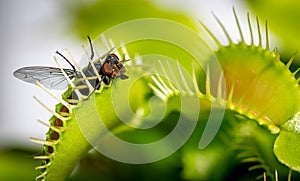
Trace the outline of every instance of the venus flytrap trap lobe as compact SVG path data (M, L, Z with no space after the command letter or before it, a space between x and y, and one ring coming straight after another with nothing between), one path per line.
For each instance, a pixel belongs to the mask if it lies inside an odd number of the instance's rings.
M219 79L217 91L212 91L210 74L216 75L211 67L208 61L205 81L197 79L195 67L193 65L193 78L194 88L188 90L193 90L194 94L198 95L200 100L206 100L211 102L216 101L220 104L225 104L227 111L231 111L235 114L242 116L249 119L256 120L258 124L268 128L272 134L280 134L274 146L275 154L281 162L293 170L300 171L300 161L298 152L300 147L298 144L300 139L299 128L299 116L297 117L300 107L300 94L299 85L300 79L295 77L300 68L293 72L290 71L290 66L294 59L294 55L286 65L280 60L280 54L276 48L272 51L269 50L269 42L267 21L265 31L265 46L263 47L263 43L262 34L258 18L256 18L258 38L257 46L255 40L249 14L247 16L250 35L250 44L246 43L236 12L233 10L235 19L241 40L237 43L234 43L225 27L215 14L215 18L222 29L225 36L229 43L228 45L223 45L208 28L204 27L210 36L218 46L218 50L214 52L221 65L226 87L222 86L223 82ZM153 77L154 82L150 85L156 95L166 102L179 95L186 96L187 89L182 89L176 86L176 79L165 75L168 79ZM205 87L205 90L200 90L200 87ZM222 95L225 89L226 95ZM293 129L289 132L285 130ZM293 140L289 143L288 139ZM185 77L181 76L182 80Z
M221 135L217 138L221 138L223 143L226 145L225 147L233 151L235 155L232 159L236 159L241 165L245 165L249 176L252 176L252 179L261 180L265 176L265 181L270 180L274 180L274 172L279 169L283 179L288 169L283 169L284 167L277 160L273 155L272 150L272 146L276 135L270 134L265 128L260 126L254 121L248 119L244 117L238 117L231 113L228 113L231 115L227 115L224 122L225 124L220 131Z
M281 62L279 53L277 49L271 52L267 49L269 48L267 25L266 26L266 48L261 47L262 44L260 28L258 29L259 39L258 46L254 46L254 40L249 15L248 13L248 22L250 31L251 39L250 45L246 45L243 41L237 44L230 43L228 46L223 46L219 43L220 48L217 54L223 67L226 81L226 86L232 86L234 91L231 97L232 97L230 109L235 111L242 115L252 119L257 120L259 124L267 126L272 133L278 133L280 130L280 135L277 140L281 138L285 128L284 127L290 118L294 116L299 109L300 94L299 93L299 79L294 78L296 72L290 72L289 68L294 58L294 56L290 59L289 63L285 65ZM300 165L300 162L296 152L299 148L297 139L295 137L289 148L286 145L282 146L280 151L275 152L275 154L279 160L290 168L296 170L295 165ZM290 158L285 157L284 161L280 158L283 153L287 153L287 151ZM248 76L245 66L252 68L248 72ZM235 18L239 28L240 27L237 18L235 13ZM275 141L274 149L278 148L278 147ZM241 30L239 29L240 35L243 37ZM259 28L259 24L257 19L257 27ZM226 32L228 39L232 42ZM239 87L237 83L240 83ZM214 39L218 42L216 38Z
M35 168L41 170L41 174L35 180L64 180L74 168L82 156L86 154L92 147L86 140L82 134L79 126L74 117L74 110L96 90L97 91L103 83L109 87L112 80L116 78L126 79L129 77L124 74L126 68L114 53L112 53L113 49L111 49L104 55L93 61L94 52L90 37L88 37L91 49L91 55L88 59L90 64L85 69L81 70L69 52L67 51L71 58L73 64L63 55L57 51L56 53L69 63L72 67L72 69L63 69L54 56L54 59L58 66L58 68L37 66L33 67L25 67L17 70L13 73L17 78L30 83L34 83L58 101L60 102L54 111L48 107L41 101L35 97L36 101L42 105L47 110L54 115L49 121L50 125L42 121L38 121L49 128L49 130L46 134L46 140L31 138L31 141L44 145L43 155L34 157L37 159L42 160L42 165ZM66 81L70 85L67 91L60 98L54 94L47 88L60 89L65 86ZM75 77L75 81L70 81Z
M226 82L227 92L232 92L231 99L228 103L232 109L252 119L257 120L259 124L267 126L272 133L277 133L280 131L279 126L295 114L299 108L299 102L300 98L298 85L299 81L295 79L294 74L289 71L289 67L284 65L280 60L279 52L275 51L269 51L267 24L266 25L266 46L262 48L262 38L259 24L257 18L257 25L259 38L258 45L255 45L252 30L252 28L250 28L251 39L250 45L248 45L243 41L244 39L235 11L234 12L242 42L235 44L229 36L223 25L217 20L221 26L230 44L226 46L224 46L215 38L216 43L219 44L219 49L216 54L223 68L223 71ZM251 27L250 19L248 14L248 20L249 26Z
M257 120L259 124L268 127L272 134L281 132L274 145L275 154L279 160L291 169L299 171L300 160L297 151L299 148L299 137L291 136L292 143L287 139L283 141L282 136L285 132L284 126L290 121L287 121L299 111L300 102L299 79L294 78L298 70L292 73L289 69L294 57L293 55L289 62L285 65L281 62L279 53L277 49L273 51L269 51L268 31L266 23L266 45L263 49L260 29L257 17L257 25L259 38L258 45L255 45L249 15L248 16L248 22L251 39L250 45L246 45L239 24L235 11L234 10L235 17L242 41L235 45L227 33L224 33L231 44L223 46L218 42L217 38L214 38L219 45L220 49L216 53L224 70L224 74L227 88L232 86L233 93L228 101L229 109L234 111L251 119ZM222 29L226 32L224 25ZM289 146L285 145L289 141ZM279 139L282 142L279 144ZM282 155L284 152L285 156Z

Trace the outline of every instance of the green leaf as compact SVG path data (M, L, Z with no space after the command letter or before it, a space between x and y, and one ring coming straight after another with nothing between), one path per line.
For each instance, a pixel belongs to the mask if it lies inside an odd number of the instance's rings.
M297 171L300 172L300 156L299 152L300 148L300 134L296 132L286 131L281 131L275 142L274 147L274 152L278 159L278 160L292 169Z

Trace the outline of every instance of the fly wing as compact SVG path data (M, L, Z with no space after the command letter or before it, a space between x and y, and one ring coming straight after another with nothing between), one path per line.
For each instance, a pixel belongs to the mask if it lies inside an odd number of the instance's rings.
M68 82L61 70L61 69L53 67L36 66L32 66L30 67L24 67L17 70L13 73L15 77L23 81L28 82L34 84L38 81L39 82L46 87L50 89L62 90L63 89L67 88L68 84ZM72 79L76 76L75 72L71 69L63 69L64 71L70 79Z

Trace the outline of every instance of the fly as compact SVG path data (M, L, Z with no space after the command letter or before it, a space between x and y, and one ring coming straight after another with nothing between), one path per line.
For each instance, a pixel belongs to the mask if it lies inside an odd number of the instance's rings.
M60 68L55 67L37 66L32 66L28 67L24 67L17 70L13 73L15 77L23 81L28 82L34 84L37 82L43 84L46 88L60 90L67 88L68 84L67 78L64 75ZM126 79L129 77L124 74L126 70L122 62L124 62L119 60L118 56L112 53L108 53L105 57L103 63L100 61L93 61L94 66L98 72L95 72L91 63L85 68L82 71L86 78L92 77L96 77L98 73L101 77L100 79L96 78L88 79L88 80L95 90L100 88L101 82L107 85L109 85L111 81L116 78ZM67 58L57 51L55 52L64 59L71 65L72 69L63 69L64 72L71 80L84 78L83 76ZM91 61L94 57L94 52L91 40L89 36L88 37L91 49ZM75 84L78 85L86 85L86 81L80 81ZM84 95L88 95L90 91L84 90L80 90Z

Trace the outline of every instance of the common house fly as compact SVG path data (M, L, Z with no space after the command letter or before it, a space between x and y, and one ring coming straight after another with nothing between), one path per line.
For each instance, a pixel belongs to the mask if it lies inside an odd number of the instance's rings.
M102 82L107 85L109 85L111 81L116 78L125 79L129 77L124 74L126 70L123 64L124 61L121 61L116 54L110 52L106 54L103 58L105 60L95 60L94 62L90 62L87 67L86 67L80 71L76 70L75 66L63 55L57 51L55 52L65 60L71 65L72 69L63 69L55 67L39 66L34 66L24 67L17 70L13 73L15 77L23 81L35 84L37 82L41 83L41 84L50 89L54 89L58 90L65 89L68 85L67 79L64 75L64 73L71 79L77 79L82 81L76 81L75 86L82 86L86 85L85 76L94 90L99 89ZM87 88L78 89L83 95L87 96L91 93L87 86L84 86ZM93 60L94 56L94 52L91 40L89 36L88 38L91 50L91 55L90 59ZM63 74L62 69L64 72Z

